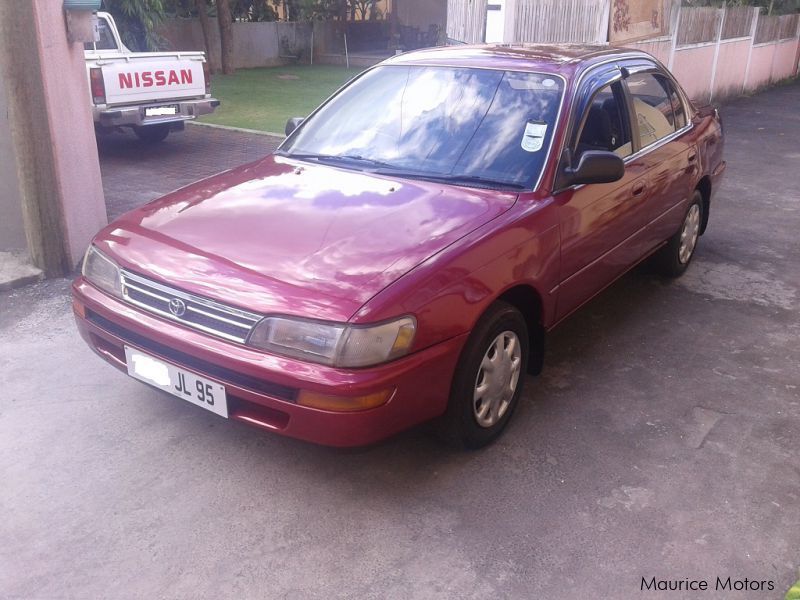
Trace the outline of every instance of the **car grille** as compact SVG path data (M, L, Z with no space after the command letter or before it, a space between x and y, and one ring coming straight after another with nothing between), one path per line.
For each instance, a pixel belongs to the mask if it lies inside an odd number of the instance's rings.
M127 302L147 311L192 328L234 342L244 343L255 325L261 320L263 316L235 308L160 284L124 269L122 275L123 296Z

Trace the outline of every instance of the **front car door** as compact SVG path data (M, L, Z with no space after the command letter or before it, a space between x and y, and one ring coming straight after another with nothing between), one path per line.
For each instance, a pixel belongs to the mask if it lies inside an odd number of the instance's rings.
M630 241L644 225L648 188L646 165L628 161L638 150L622 71L618 62L595 68L579 80L573 112L559 169L559 174L568 166L577 164L582 152L589 150L605 150L614 152L626 160L625 175L614 183L564 186L556 176L554 198L560 210L561 258L561 272L556 313L558 321L569 314L624 272L636 259L630 248Z

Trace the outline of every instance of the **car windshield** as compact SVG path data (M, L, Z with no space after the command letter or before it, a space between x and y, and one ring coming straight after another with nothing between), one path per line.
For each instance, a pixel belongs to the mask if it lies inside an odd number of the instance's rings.
M550 143L563 91L563 81L557 76L535 73L469 68L385 65L368 71L345 88L302 125L281 147L278 153L306 160L335 161L337 165L423 179L432 179L486 187L532 188L539 179Z

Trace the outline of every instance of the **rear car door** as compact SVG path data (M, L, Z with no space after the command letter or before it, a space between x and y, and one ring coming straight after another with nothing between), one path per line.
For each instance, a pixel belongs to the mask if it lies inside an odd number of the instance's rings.
M647 173L646 201L642 212L644 232L638 239L636 252L642 256L676 232L683 218L687 202L697 178L697 151L688 133L691 128L687 105L670 77L654 66L649 69L634 72L624 79L624 83L630 103L634 139L637 143L638 151L630 157L626 167Z

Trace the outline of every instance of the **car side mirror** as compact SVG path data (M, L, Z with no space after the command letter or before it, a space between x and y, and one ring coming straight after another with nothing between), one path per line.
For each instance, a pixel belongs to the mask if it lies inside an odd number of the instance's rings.
M564 174L569 185L608 183L620 180L624 175L625 168L623 159L613 152L589 150L582 153L576 167L566 167Z
M285 134L287 137L304 121L304 117L295 117L288 119L285 128Z

